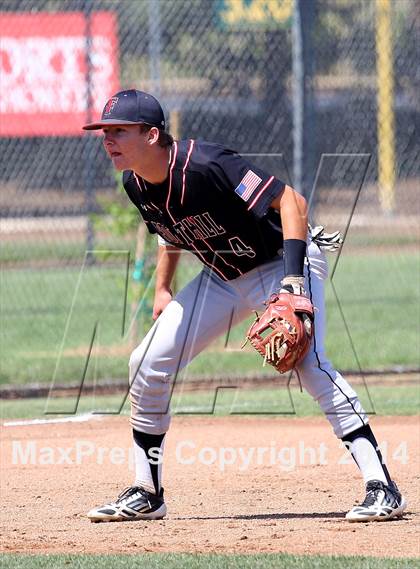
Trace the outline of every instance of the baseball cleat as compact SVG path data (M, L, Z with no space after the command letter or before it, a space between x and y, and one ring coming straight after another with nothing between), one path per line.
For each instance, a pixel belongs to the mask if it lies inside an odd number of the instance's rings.
M354 506L346 515L346 519L351 522L384 521L396 517L402 516L407 504L404 496L402 496L394 482L387 485L378 480L370 480L366 486L366 497L362 504Z
M165 516L167 511L163 496L163 490L162 488L158 496L147 491L141 487L135 486L126 489L120 494L115 502L108 503L103 506L93 509L88 512L87 517L93 522L106 522L138 520L152 520L161 519Z

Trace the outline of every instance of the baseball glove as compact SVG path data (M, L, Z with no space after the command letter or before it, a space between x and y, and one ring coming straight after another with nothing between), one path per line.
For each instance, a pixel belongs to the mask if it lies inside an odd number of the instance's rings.
M293 369L305 356L308 352L313 335L313 307L311 302L306 296L284 292L280 292L272 295L266 303L266 308L262 315L258 316L247 332L247 338L253 346L264 358L264 364L268 363L275 367L281 374Z

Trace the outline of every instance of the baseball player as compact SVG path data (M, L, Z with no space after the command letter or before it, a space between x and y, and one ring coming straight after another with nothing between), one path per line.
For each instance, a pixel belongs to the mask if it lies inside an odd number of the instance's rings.
M328 236L323 235L315 242L308 237L307 206L305 199L289 186L257 167L235 152L217 144L196 140L175 141L166 131L164 114L158 101L150 94L132 89L116 93L105 105L101 120L84 126L85 130L102 129L104 147L115 168L123 172L123 185L130 199L139 210L150 232L158 235L158 260L153 315L154 325L129 358L130 393L135 465L135 479L133 485L121 493L115 501L93 509L87 514L91 521L98 522L163 518L167 512L161 483L164 440L170 424L169 404L173 377L217 337L248 316L252 310L265 310L265 300L280 290L283 302L299 303L299 299L316 308L313 318L313 336L308 353L294 366L302 385L320 405L337 436L349 447L366 485L366 496L362 504L351 509L345 517L350 521L386 520L403 514L407 503L393 482L383 460L366 415L356 394L327 358L324 347L325 324L324 283L327 276L327 262L320 247L328 243ZM191 251L203 264L202 272L173 298L171 284L181 250Z

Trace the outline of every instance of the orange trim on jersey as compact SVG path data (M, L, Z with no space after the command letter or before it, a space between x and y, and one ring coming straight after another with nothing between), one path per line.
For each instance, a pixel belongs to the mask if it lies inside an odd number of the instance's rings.
M262 194L272 182L274 180L274 176L270 176L272 177L270 178L259 192L247 209L250 210L256 203Z
M224 280L228 281L227 277L225 276L221 270L220 270L215 266L209 263L197 248L191 242L191 246L195 249L196 252L200 257L205 265L209 266L220 274Z
M166 209L169 215L173 222L174 223L176 223L176 221L171 214L169 210L169 204L172 187L172 173L175 163L177 155L178 149L178 145L176 141L174 143L174 153L172 162L170 166L169 173L169 185L167 198L166 203Z
M143 182L144 186L144 190L147 191L147 187L145 182L143 178L138 178L134 171L133 170L133 174L139 188L142 193L143 191L142 185L140 181L140 180ZM158 211L160 211L158 207L149 199L148 198L148 203L155 209Z
M141 187L141 185L137 176L135 172L133 170L133 175L135 179L140 190L141 191L143 191Z
M185 164L183 168L182 177L182 188L181 201L181 205L183 205L184 196L185 188L185 172L191 156L195 141L191 139L190 142L190 146L188 151L186 160Z
M220 258L225 264L227 266L232 268L233 269L238 271L240 275L244 275L243 274L240 270L240 269L230 264L218 253L211 247L205 239L201 239L215 255L216 256Z

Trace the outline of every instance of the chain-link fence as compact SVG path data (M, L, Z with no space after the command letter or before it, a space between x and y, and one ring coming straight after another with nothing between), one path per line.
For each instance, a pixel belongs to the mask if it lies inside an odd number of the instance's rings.
M337 284L330 292L333 337L344 335L342 353L330 339L338 366L352 368L416 366L417 348L392 350L397 337L380 338L368 349L375 352L375 359L362 351L366 333L373 335L386 324L392 290L400 291L399 301L410 317L419 287L405 284L417 274L419 151L419 45L420 13L416 1L322 0L295 4L288 0L3 0L0 16L2 68L0 114L1 191L0 204L2 280L1 302L3 329L1 382L80 379L88 353L96 347L98 366L92 373L98 378L125 377L128 341L121 338L121 320L126 330L130 303L123 300L129 289L137 232L124 232L127 201L115 192L116 178L102 150L100 137L83 135L76 130L97 112L116 88L134 87L157 94L168 114L170 129L177 138L200 138L221 142L244 153L259 154L257 160L274 174L293 184L296 170L299 73L308 110L299 128L303 145L307 196L313 186L312 218L346 233L346 241L334 275ZM362 329L360 317L379 289L375 327ZM296 19L300 6L307 45L296 46ZM114 232L96 220L119 215L120 227ZM89 256L81 277L80 271L87 249L111 250L110 254ZM225 366L228 371L244 371L234 362ZM146 275L151 272L154 258L148 256ZM415 332L406 341L418 346ZM131 251L131 262L125 253L115 251ZM116 211L110 203L121 203ZM58 15L61 19L41 19Z

